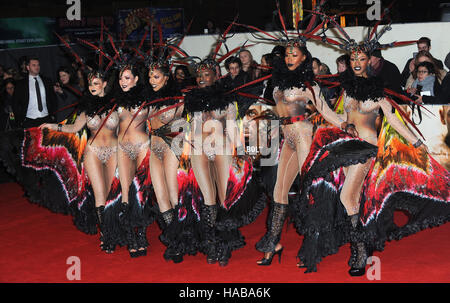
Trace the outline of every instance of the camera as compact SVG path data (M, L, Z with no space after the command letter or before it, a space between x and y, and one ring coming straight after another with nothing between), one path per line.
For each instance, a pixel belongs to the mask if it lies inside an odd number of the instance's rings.
M419 95L421 94L423 86L421 85L417 85L416 88L416 94Z

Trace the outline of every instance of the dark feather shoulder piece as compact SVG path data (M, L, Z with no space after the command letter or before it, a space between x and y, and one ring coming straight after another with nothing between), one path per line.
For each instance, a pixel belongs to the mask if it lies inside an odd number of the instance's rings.
M175 97L182 96L182 94L173 81L169 81L166 85L159 90L158 91L154 91L150 86L149 88L149 92L147 100L149 101L171 97ZM175 98L171 98L163 101L152 104L150 105L155 108L159 109L163 107L173 105L179 102L180 102L180 100Z
M129 91L125 92L121 90L121 88L117 89L114 95L115 101L119 107L123 107L129 110L138 107L142 105L142 102L147 101L148 97L148 91L143 85L139 84L134 87L132 87Z
M363 101L363 102L368 100L377 101L384 97L384 85L382 80L378 77L371 77L367 78L355 76L352 72L345 72L340 75L339 80L347 95L352 98L359 101Z
M86 91L81 98L79 104L77 108L78 113L84 112L88 116L101 115L107 112L113 107L115 103L113 99L111 94L108 94L103 97L95 96Z
M225 94L226 92L224 88L217 82L210 86L203 88L195 88L186 93L184 100L185 104L184 104L186 112L190 113L199 112L206 112L215 110L220 109L225 109L228 105L234 101L234 94Z
M278 87L280 90L284 90L296 87L299 88L304 88L306 87L304 83L309 82L312 86L314 82L314 74L311 65L304 62L298 67L292 71L288 69L283 59L278 59L278 58L274 60L272 73L273 85L274 87Z

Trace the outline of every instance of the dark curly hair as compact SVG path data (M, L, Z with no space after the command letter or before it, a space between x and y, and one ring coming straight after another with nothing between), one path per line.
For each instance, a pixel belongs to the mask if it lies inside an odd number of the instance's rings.
M425 67L428 71L428 73L429 75L436 74L435 65L429 62L425 61L420 63L419 62L416 67L412 73L414 79L417 79L417 76L419 67Z

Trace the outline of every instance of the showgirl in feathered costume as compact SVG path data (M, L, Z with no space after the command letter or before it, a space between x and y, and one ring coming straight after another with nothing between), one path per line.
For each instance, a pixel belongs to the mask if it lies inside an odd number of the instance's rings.
M188 145L191 164L195 179L190 190L184 193L184 201L192 200L199 213L199 233L200 237L199 250L207 255L207 262L211 264L218 262L222 266L227 265L232 251L245 245L244 239L238 228L253 221L263 210L265 202L265 197L254 174L251 159L243 155L243 143L241 139L241 131L238 126L241 118L238 114L237 104L245 99L250 102L259 98L247 93L238 92L241 87L226 91L218 80L218 71L220 62L239 50L239 46L217 59L216 57L232 26L234 21L220 37L217 45L212 54L200 62L195 64L198 88L194 88L187 92L184 101L184 109L187 114L189 129ZM256 82L251 82L245 85L246 88ZM190 57L187 59L201 59Z
M266 234L262 238L256 245L257 250L265 253L264 258L258 261L258 265L270 265L273 257L277 254L281 257L283 247L280 243L282 229L288 215L289 201L288 195L294 181L299 174L309 152L316 126L308 115L307 106L309 101L313 102L320 113L328 115L334 125L340 125L343 121L330 109L321 105L324 101L319 97L320 89L316 82L312 69L312 57L306 47L307 38L305 33L314 34L322 25L312 28L316 18L312 19L304 32L289 33L286 29L284 20L282 16L277 2L279 16L283 29L280 38L251 26L246 26L264 34L270 38L257 37L258 39L282 44L286 47L285 59L274 59L274 65L272 71L272 79L274 88L273 95L276 105L276 109L283 133L284 139L278 164L277 177L273 194L273 200L269 214ZM312 98L315 94L318 98Z
M127 54L124 47L134 49L122 43L121 47L116 47L112 34L106 33L113 56L108 54L103 47L103 30L99 46L81 39L79 41L99 54L99 60L106 58L109 62L104 70L115 69L118 76L119 88L113 75L111 81L113 87L111 95L114 104L105 115L105 119L99 124L96 132L92 137L93 143L105 129L110 129L111 118L115 119L117 125L113 132L116 137L116 145L111 146L112 156L117 164L117 169L107 194L105 206L103 212L98 211L102 234L102 238L108 238L108 252L113 252L117 244L121 246L127 245L131 257L137 257L145 255L148 244L146 237L146 228L154 219L151 210L154 199L149 171L148 159L150 155L146 125L139 122L146 121L148 109L141 105L148 99L148 91L143 84L139 84L138 66L138 60L132 56L129 49Z
M408 98L384 88L382 82L367 75L367 67L370 54L375 50L414 42L415 41L397 42L383 45L378 42L384 30L391 29L389 24L377 35L378 23L363 42L358 44L335 22L334 18L319 14L323 19L323 23L337 27L342 43L325 36L325 31L320 35L305 35L310 38L336 45L350 53L351 69L339 77L338 81L332 82L325 79L320 80L325 84L342 86L346 121L337 128L323 128L316 133L310 152L302 169L302 186L300 198L295 204L295 221L298 232L305 237L298 254L300 261L299 266L307 268L306 272L317 271L316 266L324 256L336 253L341 245L351 242L350 275L357 276L365 274L366 261L374 249L382 251L386 240L399 239L425 228L439 225L448 221L450 217L450 174L429 155L424 144L408 127L405 121L420 134L418 130L408 117L392 99L392 95L412 103ZM396 209L406 210L410 216L408 223L400 227L394 224L393 214ZM378 136L375 124L380 108L384 115L381 132ZM323 115L325 119L332 122L329 116Z
M117 164L117 137L116 132L119 121L117 114L114 110L115 106L112 94L105 91L108 81L108 72L111 65L104 64L107 58L100 53L97 66L88 66L66 41L58 36L75 58L88 72L88 90L77 103L69 106L75 108L75 116L71 115L67 120L59 124L44 124L37 128L26 129L2 134L10 144L2 148L0 157L23 186L30 200L46 207L53 211L74 215L74 224L82 231L89 234L97 234L97 223L101 233L101 249L112 254L116 245L124 241L119 228L117 220L105 220L105 212L107 217L115 217L111 213L105 211L107 197L116 174ZM102 45L104 28L102 23L102 28L99 51L103 53ZM86 129L90 131L90 137Z
M151 153L149 160L150 173L158 207L154 208L163 233L160 237L161 241L168 247L164 253L164 257L177 263L181 262L185 253L195 253L197 245L193 230L195 224L192 219L195 215L195 211L186 205L181 206L179 192L185 191L189 185L189 178L188 174L189 164L185 157L181 158L182 147L172 144L173 138L183 134L177 131L173 131L177 125L182 128L185 124L182 118L183 108L183 97L176 85L171 73L172 64L177 61L173 58L176 53L187 56L179 47L183 38L176 37L171 41L162 42L162 31L159 25L160 43L151 43L150 54L142 53L139 49L135 49L138 55L143 59L148 70L148 79L149 91L147 102L142 104L141 108L148 106L149 110L148 116ZM181 212L182 222L178 224L176 219Z

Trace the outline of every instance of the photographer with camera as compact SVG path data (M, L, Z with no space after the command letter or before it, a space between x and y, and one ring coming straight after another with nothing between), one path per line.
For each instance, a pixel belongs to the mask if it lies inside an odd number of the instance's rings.
M431 104L450 104L450 73L446 73L448 74L443 78L441 85L440 92L435 92L435 96L429 96L418 94L416 93L415 97L418 97L416 101L420 103ZM450 70L450 52L446 56L445 60L445 64Z
M429 53L431 48L431 40L427 37L421 37L417 42L417 46L418 52L413 52L413 57L408 60L402 72L401 76L402 86L405 87L408 79L411 75L415 68L416 62L416 57L419 51L425 51ZM441 69L443 69L443 65L442 61L435 58L433 58L435 64Z
M411 86L407 91L408 93L412 94L416 94L422 96L424 95L429 96L435 96L435 93L439 91L440 87L435 75L434 65L429 62L425 61L418 64L416 69L412 73L415 80L414 81Z
M415 64L414 65L414 69L413 71L406 82L404 89L409 92L412 87L412 85L417 78L417 73L418 65L424 62L427 62L433 65L433 69L436 81L437 81L440 86L441 84L443 79L446 75L447 74L445 70L440 68L436 63L435 59L434 59L430 53L424 50L423 50L419 52L414 60Z

